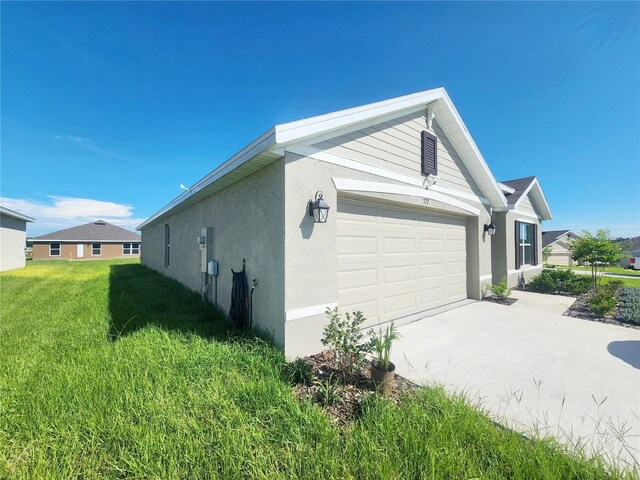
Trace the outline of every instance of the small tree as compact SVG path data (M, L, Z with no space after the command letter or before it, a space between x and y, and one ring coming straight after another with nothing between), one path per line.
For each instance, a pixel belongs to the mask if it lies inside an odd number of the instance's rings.
M552 251L553 246L552 245L548 245L542 248L542 253L543 263L546 264L548 263L548 260Z
M584 261L591 267L592 280L595 289L599 284L601 275L607 266L615 264L619 262L621 258L621 251L620 246L611 239L608 230L598 229L595 236L586 230L582 232L582 238L571 242L570 249L573 261Z

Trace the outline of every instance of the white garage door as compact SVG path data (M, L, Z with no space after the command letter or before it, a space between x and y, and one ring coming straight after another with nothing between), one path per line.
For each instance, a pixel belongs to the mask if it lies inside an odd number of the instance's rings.
M466 264L465 219L460 217L446 216L358 201L339 199L337 216L338 228L337 248L338 256L338 304L341 311L360 310L364 312L369 324L394 320L467 298L466 285Z

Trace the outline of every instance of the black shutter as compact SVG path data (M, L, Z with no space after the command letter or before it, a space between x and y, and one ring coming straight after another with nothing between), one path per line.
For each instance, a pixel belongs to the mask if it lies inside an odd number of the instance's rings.
M515 221L515 256L516 270L521 268L522 264L522 250L520 246L520 222Z
M532 234L533 238L532 239L532 251L533 265L538 265L538 252L537 231L537 225L533 223Z
M426 175L432 174L433 175L437 175L437 137L426 131L422 131L421 139L422 153L421 157L422 163L422 173Z

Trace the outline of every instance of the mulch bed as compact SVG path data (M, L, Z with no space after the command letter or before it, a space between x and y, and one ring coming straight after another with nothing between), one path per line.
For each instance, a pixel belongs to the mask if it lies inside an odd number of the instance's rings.
M636 325L624 322L618 320L619 314L620 302L613 313L611 315L604 317L599 317L593 313L591 311L588 305L588 300L591 294L590 291L586 293L578 296L575 302L562 314L565 316L614 325L636 329L640 329L640 325Z
M518 300L519 299L511 298L506 298L505 300L501 300L493 296L483 297L483 301L487 301L507 306L511 305L517 302Z
M336 424L345 425L361 416L363 403L370 397L377 394L376 386L371 379L369 361L364 365L356 375L346 378L336 366L333 351L326 350L318 354L303 358L303 360L312 366L313 380L310 384L294 384L294 389L299 398L303 400L309 400L321 406L330 416ZM394 383L390 393L386 398L397 405L401 400L402 396L419 388L416 384L396 374ZM331 401L326 403L327 389L331 390Z

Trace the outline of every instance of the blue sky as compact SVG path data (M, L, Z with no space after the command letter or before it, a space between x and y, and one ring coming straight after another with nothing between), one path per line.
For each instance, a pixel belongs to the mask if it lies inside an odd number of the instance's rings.
M28 230L31 235L101 217L132 228L180 193L179 184L191 185L272 125L444 85L498 180L538 175L555 217L543 228L609 228L614 235L640 236L640 3L231 3L90 3L2 3L2 74L0 194L4 203L38 219Z

